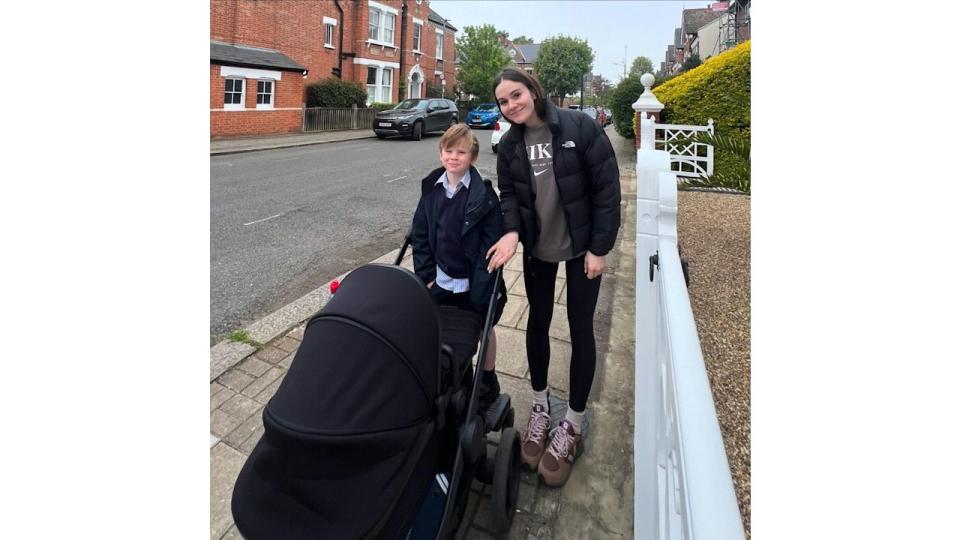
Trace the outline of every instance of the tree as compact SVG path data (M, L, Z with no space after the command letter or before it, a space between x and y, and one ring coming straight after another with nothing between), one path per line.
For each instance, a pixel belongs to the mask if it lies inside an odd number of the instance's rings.
M530 44L534 43L533 39L525 36L526 35L522 35L512 40L513 43L517 45L524 44Z
M592 84L596 103L606 103L606 97L612 89L611 81L599 75L594 77Z
M550 37L543 41L534 64L535 73L548 95L563 97L569 94L573 94L581 89L584 75L591 70L594 57L594 52L585 40L564 36Z
M482 26L466 26L457 41L457 51L460 58L460 63L457 78L463 92L474 95L485 101L491 101L493 80L499 72L512 62L498 39L498 32L494 26L490 25Z
M651 60L644 56L638 56L633 62L629 71L629 75L633 75L639 77L646 73L653 73L653 65Z

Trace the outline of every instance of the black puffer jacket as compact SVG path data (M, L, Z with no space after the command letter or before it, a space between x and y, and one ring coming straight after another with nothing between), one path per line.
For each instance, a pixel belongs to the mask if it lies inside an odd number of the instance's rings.
M596 255L605 255L613 248L620 224L620 193L619 170L611 143L596 121L580 111L569 109L560 109L547 101L545 119L552 134L553 169L575 255L587 250ZM501 203L506 231L518 231L520 240L528 250L535 245L539 235L531 186L531 170L523 138L524 125L513 125L499 144L497 168Z

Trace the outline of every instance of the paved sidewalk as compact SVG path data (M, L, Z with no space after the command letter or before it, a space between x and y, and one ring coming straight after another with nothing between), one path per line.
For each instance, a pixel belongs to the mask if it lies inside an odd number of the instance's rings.
M313 133L301 133L287 134L265 137L248 137L224 139L214 139L210 141L210 154L214 155L235 153L289 147L301 146L376 137L371 128L367 127L359 130L332 131Z
M564 488L551 489L538 482L536 474L524 471L521 481L517 513L507 539L620 539L633 537L633 472L632 468L635 244L635 155L631 142L620 138L610 127L607 131L618 152L623 196L623 224L602 281L595 322L598 352L597 369L588 405L590 421L583 452ZM325 286L246 328L251 338L261 346L222 341L211 349L210 430L211 539L240 538L229 511L233 485L243 463L263 433L261 411L283 380L303 336L305 321L323 306L330 295ZM508 264L503 274L510 298L497 328L498 346L497 370L503 391L512 395L518 429L522 430L530 409L530 390L525 350L525 331L528 307L522 276L522 259L519 252ZM561 265L557 283L554 316L550 331L552 358L549 380L551 394L564 400L568 397L570 344L566 318L565 273ZM463 526L457 538L494 539L490 487L474 481ZM381 256L376 262L394 262L396 251ZM409 252L402 265L413 268ZM492 435L488 451L495 451L495 439Z

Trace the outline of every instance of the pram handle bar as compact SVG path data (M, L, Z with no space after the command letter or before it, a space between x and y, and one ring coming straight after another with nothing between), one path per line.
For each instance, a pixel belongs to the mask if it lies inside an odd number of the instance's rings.
M404 241L396 259L394 265L399 266L401 263L405 254L406 248L412 244L411 236L412 238L412 224L410 228L404 237Z
M493 290L488 305L484 322L484 326L481 343L477 355L477 367L474 374L473 389L471 393L472 398L469 405L466 418L470 419L477 413L479 389L483 367L490 333L492 329L494 316L499 292L499 285L502 278L503 267L498 268L494 277Z

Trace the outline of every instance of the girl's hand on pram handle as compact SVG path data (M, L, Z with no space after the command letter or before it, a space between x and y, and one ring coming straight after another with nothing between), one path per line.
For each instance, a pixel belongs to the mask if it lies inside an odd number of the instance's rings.
M507 263L512 257L515 254L519 240L519 234L515 231L511 231L504 234L487 252L488 265L487 270L491 273Z

